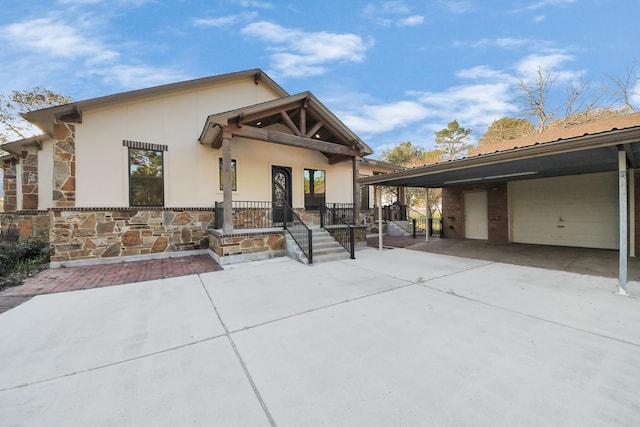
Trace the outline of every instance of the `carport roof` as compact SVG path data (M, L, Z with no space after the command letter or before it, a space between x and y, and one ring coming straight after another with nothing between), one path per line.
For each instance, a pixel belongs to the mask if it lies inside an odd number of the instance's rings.
M618 116L583 125L501 142L478 150L470 157L407 169L361 179L360 184L434 188L461 185L495 183L515 180L611 171L618 170L618 151L625 150L629 165L633 168L637 168L640 157L640 113Z

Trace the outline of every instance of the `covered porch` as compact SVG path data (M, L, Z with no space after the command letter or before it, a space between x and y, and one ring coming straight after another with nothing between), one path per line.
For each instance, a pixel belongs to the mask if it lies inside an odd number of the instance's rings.
M306 260L311 263L314 257L314 232L318 241L318 232L311 229L320 227L326 230L353 255L354 239L362 234L360 239L364 245L364 234L351 229L357 228L360 215L360 188L358 183L361 157L372 153L371 149L309 92L299 94L209 116L205 124L198 142L220 151L220 183L222 199L215 202L215 228L212 232L213 250L220 255L246 255L269 252L289 250L282 241L284 237L290 236L303 253ZM232 151L240 146L255 157L258 150L265 155L253 163L255 170L250 178L243 181L244 188L252 186L252 191L236 192L236 166ZM345 167L345 163L350 164L350 170ZM270 155L277 149L278 155ZM249 192L254 198L246 198Z

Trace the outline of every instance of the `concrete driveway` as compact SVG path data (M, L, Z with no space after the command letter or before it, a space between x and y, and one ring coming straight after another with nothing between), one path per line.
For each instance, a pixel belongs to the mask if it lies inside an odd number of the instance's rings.
M279 426L357 425L590 426L635 426L640 418L640 368L640 283L629 283L630 297L615 296L617 280L398 249L382 251L364 249L352 260L308 266L286 259L241 266L224 271L126 285L38 296L0 316L0 426L166 425Z

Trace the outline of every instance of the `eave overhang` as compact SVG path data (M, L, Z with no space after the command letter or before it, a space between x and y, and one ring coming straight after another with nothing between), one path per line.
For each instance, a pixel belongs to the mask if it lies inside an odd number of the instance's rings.
M289 95L285 90L260 69L253 69L243 71L207 77L130 91L85 100L29 112L21 114L24 119L39 127L43 132L52 135L54 123L59 122L82 123L82 112L87 109L100 108L124 102L133 102L137 100L153 96L164 95L186 90L217 84L245 79L251 79L256 84L264 84L280 97L285 97Z
M640 126L627 129L614 130L598 134L588 135L471 157L423 166L360 179L360 184L394 186L438 188L452 186L493 183L515 180L611 171L618 170L618 151L625 151L629 165L634 169L640 159Z

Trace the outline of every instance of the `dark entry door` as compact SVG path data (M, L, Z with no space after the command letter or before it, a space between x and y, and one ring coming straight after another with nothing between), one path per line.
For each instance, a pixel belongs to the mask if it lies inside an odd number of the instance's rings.
M272 191L273 213L273 223L279 223L291 221L291 214L285 209L285 205L292 206L291 168L279 166L272 166Z

